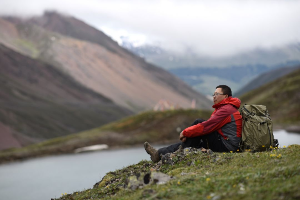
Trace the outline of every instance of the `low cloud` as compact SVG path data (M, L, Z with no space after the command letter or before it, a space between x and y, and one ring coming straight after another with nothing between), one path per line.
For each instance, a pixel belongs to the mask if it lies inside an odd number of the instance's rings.
M157 43L174 51L183 51L187 49L192 49L200 55L215 57L227 56L259 48L272 48L300 42L300 1L296 0L285 1L281 0L243 1L238 0L232 1L198 1L194 0L182 1L177 0L173 1L161 0L130 0L126 1L122 0L67 0L63 1L59 0L46 1L30 0L25 1L15 0L8 1L0 0L0 14L5 14L26 16L31 15L40 15L46 10L53 10L74 16L98 28L103 27L110 31L111 36L117 39L119 30L126 30L129 34L138 35L144 39L147 43Z

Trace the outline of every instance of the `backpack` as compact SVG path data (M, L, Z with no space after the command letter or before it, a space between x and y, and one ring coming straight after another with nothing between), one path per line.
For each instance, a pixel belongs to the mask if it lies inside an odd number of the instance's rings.
M274 139L273 130L273 124L267 109L265 105L249 105L245 104L241 109L240 112L242 116L242 139L240 145L240 150L244 151L247 150L254 152L268 150L273 148L278 147L278 140Z

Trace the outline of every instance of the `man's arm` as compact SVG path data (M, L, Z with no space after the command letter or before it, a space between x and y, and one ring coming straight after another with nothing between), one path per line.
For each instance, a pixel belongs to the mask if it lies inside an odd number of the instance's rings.
M231 121L231 117L230 115L234 113L237 109L231 105L227 104L229 105L225 105L218 109L208 120L203 122L196 125L191 126L183 130L182 135L185 137L194 137L204 135L210 133L219 129L227 123Z

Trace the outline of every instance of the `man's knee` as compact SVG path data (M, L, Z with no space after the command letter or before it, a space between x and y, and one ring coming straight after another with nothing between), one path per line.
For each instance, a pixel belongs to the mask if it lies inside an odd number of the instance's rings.
M183 148L190 147L198 148L202 147L201 144L202 139L199 135L198 137L187 138L185 142L182 143Z

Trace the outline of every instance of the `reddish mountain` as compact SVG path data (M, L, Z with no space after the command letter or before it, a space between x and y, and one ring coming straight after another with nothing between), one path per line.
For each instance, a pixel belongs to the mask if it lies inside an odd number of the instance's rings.
M71 77L64 74L52 66L36 60L29 58L11 50L0 44L0 132L1 136L0 145L0 149L11 147L17 147L40 140L78 132L84 130L93 128L131 114L131 112L114 104L111 100L86 88L74 81Z
M152 108L159 100L164 99L172 102L185 108L190 107L193 99L195 99L197 108L210 108L211 102L202 95L198 93L178 78L172 75L164 70L145 62L144 60L128 52L101 32L79 20L53 12L47 12L41 17L36 17L21 23L17 20L12 18L5 18L10 21L17 24L18 33L21 37L19 47L15 48L16 50L49 63L55 66L59 69L67 73L83 85L103 95L108 97L121 106L126 107L136 112ZM9 46L14 46L11 42ZM36 25L41 27L40 29Z
M157 102L163 99L185 108L190 108L193 99L196 99L196 108L210 108L211 102L184 83L180 79L157 67L147 63L142 59L128 52L100 31L75 18L49 12L43 16L25 20L14 17L0 18L0 135L0 148L17 147L45 139L77 132L99 126L103 124L137 112L153 108Z

